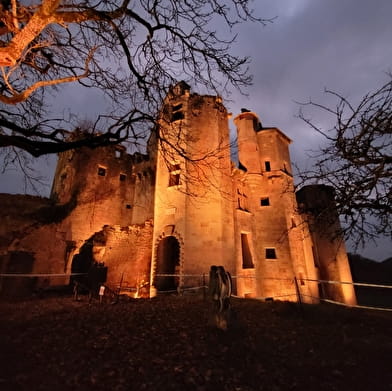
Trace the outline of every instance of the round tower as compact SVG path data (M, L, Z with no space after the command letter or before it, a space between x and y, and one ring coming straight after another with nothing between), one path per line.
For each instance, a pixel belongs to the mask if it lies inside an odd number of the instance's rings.
M154 246L152 264L152 281L157 289L166 285L156 282L155 274L180 274L179 279L172 280L171 287L193 285L201 285L199 276L192 284L190 275L201 275L208 272L211 265L222 265L230 272L234 272L233 247L233 217L231 191L231 169L228 115L220 97L199 95L191 92L186 83L179 83L170 92L166 100L162 116L159 122L161 142L158 147L158 151L154 216Z
M313 247L313 253L314 261L319 272L319 279L323 280L332 281L344 282L349 284L324 284L320 285L320 295L325 298L336 300L351 305L356 305L356 298L354 288L352 284L352 277L347 255L341 226L339 220L334 199L334 191L332 187L323 184L305 186L296 192L296 196L299 208L308 223Z

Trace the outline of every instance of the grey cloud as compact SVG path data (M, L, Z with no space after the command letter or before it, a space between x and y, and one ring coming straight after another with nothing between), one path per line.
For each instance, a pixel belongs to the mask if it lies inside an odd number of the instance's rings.
M295 141L292 146L292 159L302 166L309 159L304 151L316 149L323 140L296 117L299 107L294 101L305 101L310 98L321 103L331 103L322 91L326 87L341 93L356 101L361 96L386 81L385 71L392 71L391 19L392 11L392 0L386 0L255 0L252 5L258 15L266 18L277 16L275 21L264 28L256 25L241 26L238 31L238 43L233 45L233 52L252 57L251 72L254 76L254 85L247 90L248 98L234 91L227 104L230 111L237 115L242 107L250 108L259 115L264 125L277 126ZM92 90L86 92L67 88L67 95L62 97L56 109L63 110L60 106L68 107L73 100L82 118L88 118L103 104ZM332 126L328 118L318 113L310 113L316 121L325 127ZM0 177L0 191L4 191L4 180ZM15 181L8 179L10 185Z

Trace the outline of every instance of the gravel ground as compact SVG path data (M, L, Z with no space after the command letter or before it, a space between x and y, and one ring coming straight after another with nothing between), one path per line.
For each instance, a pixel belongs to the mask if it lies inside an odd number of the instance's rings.
M301 311L296 304L280 302L262 302L246 299L232 299L232 317L228 331L217 330L211 323L210 304L199 297L171 296L152 299L125 300L115 304L99 304L96 300L90 305L85 297L77 303L69 297L55 297L10 303L0 303L0 391L37 390L53 391L72 390L187 390L216 390L239 391L264 390L392 390L392 313L366 311L326 305L313 306L305 305Z

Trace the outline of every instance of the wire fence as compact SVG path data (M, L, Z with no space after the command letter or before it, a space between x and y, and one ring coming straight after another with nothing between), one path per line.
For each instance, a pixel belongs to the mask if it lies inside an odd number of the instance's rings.
M232 279L237 283L241 280L270 281L293 284L292 293L282 292L275 288L275 294L262 297L253 297L256 299L265 301L282 300L296 301L300 303L308 301L323 302L349 307L392 312L392 284L381 284L327 280L302 278L276 278L234 275ZM4 291L8 290L6 297L17 296L28 291L35 290L55 289L57 285L47 286L49 279L59 279L69 284L73 277L87 276L87 273L73 273L69 274L63 273L0 273L0 297ZM157 286L161 285L164 289L158 289L159 294L188 294L201 293L205 298L207 294L209 274L155 274L153 283ZM321 286L342 286L349 285L353 286L359 304L351 305L321 295L317 296L309 294L310 289L304 290L305 283ZM133 297L148 297L150 285L145 283L141 286L127 286L120 283L114 284L103 284L112 295L128 294ZM16 283L14 279L30 279L31 284L24 284Z
M304 278L301 280L313 283L320 284L339 286L349 285L354 287L355 292L358 304L351 305L335 300L321 296L318 297L318 300L324 302L347 307L381 311L392 312L392 282L390 285L384 284L365 283L359 282L353 282L330 280L306 279ZM307 297L311 299L316 299L316 297L301 293L302 297Z
M232 279L237 281L243 279L263 281L288 282L294 285L295 292L291 293L276 293L272 295L261 297L255 297L255 299L266 301L281 300L286 300L290 298L296 300L301 304L307 299L311 299L315 302L324 302L354 308L358 308L385 311L392 311L392 285L352 282L329 280L308 279L304 278L276 278L234 275ZM383 303L379 303L374 305L365 305L361 304L349 305L343 302L320 296L315 296L304 293L301 287L304 282L320 284L338 286L350 285L354 287L357 297L358 293L357 287L390 290ZM205 297L208 286L209 274L156 274L155 278L172 279L177 279L178 286L172 288L159 291L162 294L170 294L174 293L183 294L194 292L202 291ZM195 285L195 280L200 280L199 285ZM374 296L370 295L369 301L371 303ZM189 284L189 279L192 279L193 284ZM367 302L363 298L363 293L361 296L362 301ZM188 285L186 282L188 278Z

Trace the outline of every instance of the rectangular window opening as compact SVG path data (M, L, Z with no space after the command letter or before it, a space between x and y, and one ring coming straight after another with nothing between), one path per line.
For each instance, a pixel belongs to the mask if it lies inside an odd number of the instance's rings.
M265 171L270 172L271 170L271 166L270 161L265 161Z
M268 259L277 259L276 252L275 248L266 248L265 251L265 258Z
M178 186L181 184L180 179L180 164L176 162L177 163L171 163L168 168L169 170L169 187Z
M99 166L98 169L97 173L99 177L100 176L106 176L106 168Z
M249 234L241 234L241 238L242 258L242 267L243 269L247 269L254 268L254 266L250 249L248 238Z
M171 121L174 122L179 120L184 119L184 115L182 111L178 111L178 112L173 113Z
M270 202L268 197L263 197L265 198L261 198L260 201L260 205L263 206L269 206L270 204Z
M237 188L237 205L238 209L245 211L248 211L248 203L247 196L245 193L244 186L240 184L239 184Z
M122 157L122 151L120 150L115 150L115 157L118 159Z
M122 172L119 177L120 182L125 182L126 180L126 176L127 178L126 174L122 174Z
M169 187L176 186L180 185L180 176L181 175L177 174L170 173L169 182Z
M170 164L170 172L177 171L181 170L180 169L180 164L178 163L174 163Z
M176 105L174 105L172 109L173 112L175 112L181 109L182 107L182 103Z
M184 119L184 114L182 110L182 104L177 104L172 107L172 111L171 122L174 122L179 120Z

